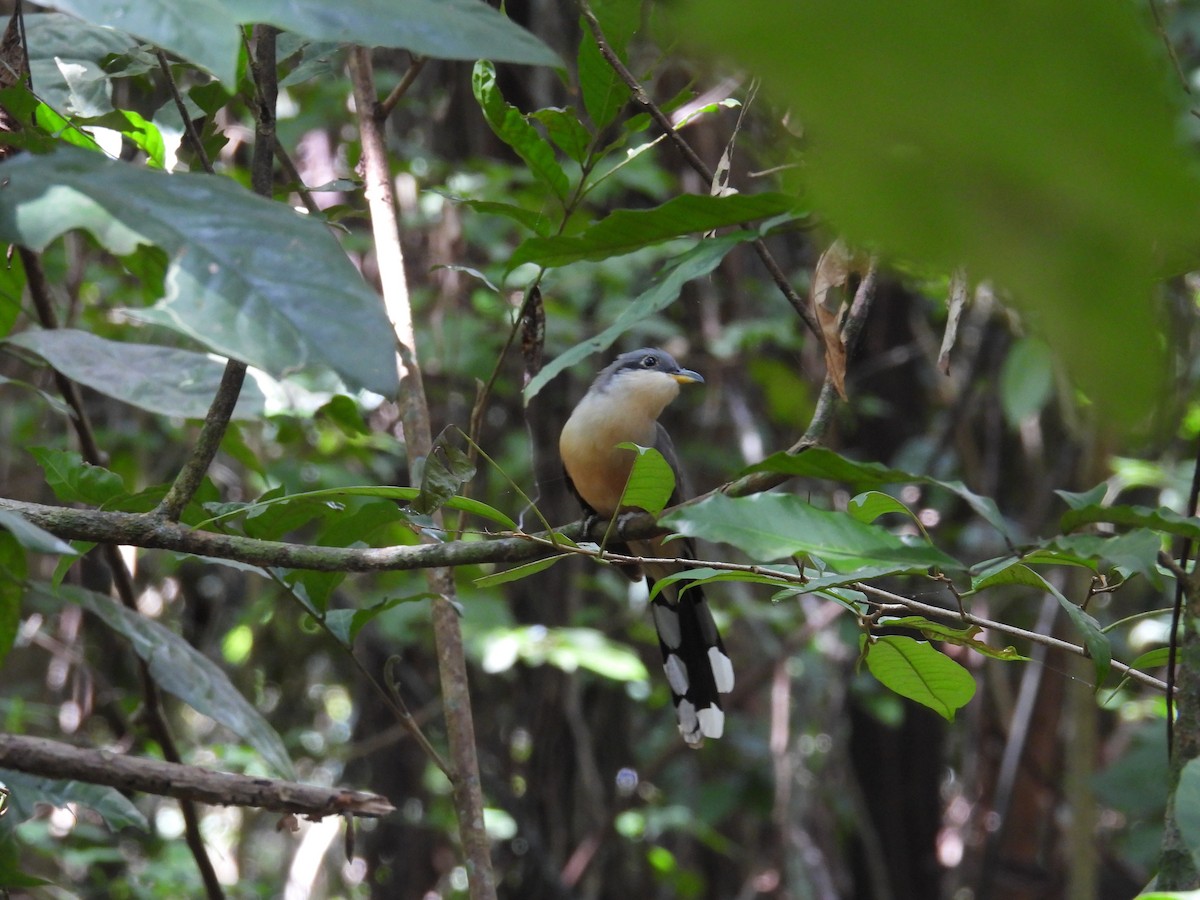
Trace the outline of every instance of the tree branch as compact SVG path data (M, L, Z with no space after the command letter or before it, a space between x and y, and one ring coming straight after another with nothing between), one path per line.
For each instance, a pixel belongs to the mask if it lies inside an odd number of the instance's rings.
M394 807L386 797L342 788L327 788L294 782L213 771L205 768L131 756L98 749L86 749L43 738L0 734L0 767L43 777L105 785L123 791L135 791L214 805L253 807L276 812L304 815L314 820L331 815L378 817L394 813Z

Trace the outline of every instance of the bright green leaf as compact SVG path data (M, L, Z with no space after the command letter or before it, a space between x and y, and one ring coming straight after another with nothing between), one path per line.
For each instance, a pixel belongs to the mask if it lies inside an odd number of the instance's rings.
M534 561L478 578L473 581L474 585L479 588L486 588L523 579L545 570L559 561L574 554L559 554Z
M898 694L930 708L948 721L953 721L955 713L973 697L976 687L974 679L965 668L927 643L898 635L883 635L869 642L866 654L866 663L869 670L882 684Z
M620 508L632 507L644 510L652 515L658 515L666 506L675 490L676 480L670 465L658 450L639 446L631 443L622 443L617 446L637 454L620 502Z
M923 572L933 567L951 571L961 569L961 564L927 543L908 543L886 529L860 522L847 514L818 509L794 495L767 493L734 499L718 494L663 517L662 523L685 535L711 541L733 544L756 560L768 560L806 554L819 558L836 571L848 573L865 566L901 564L910 572Z
M159 246L171 257L165 298L152 310L130 310L131 315L162 324L191 337L220 354L248 362L278 377L312 365L328 366L350 383L391 397L398 388L393 331L380 302L321 223L254 194L226 178L192 174L170 175L65 147L50 155L21 154L5 164L5 203L0 206L0 238L40 250L65 231L86 228L114 253L127 256L143 243Z
M126 495L124 484L119 475L99 466L94 466L84 462L78 453L47 448L32 447L28 450L35 458L45 474L47 483L60 501L101 506Z
M587 22L580 18L581 39L577 57L577 71L580 91L589 117L597 130L603 129L613 122L630 97L629 89L603 57ZM640 0L597 0L590 5L599 22L606 41L620 60L627 62L626 47L641 16Z

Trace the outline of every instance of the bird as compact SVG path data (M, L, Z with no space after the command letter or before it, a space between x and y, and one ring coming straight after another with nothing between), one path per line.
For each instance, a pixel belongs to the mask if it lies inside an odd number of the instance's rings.
M668 505L674 505L687 497L682 470L670 436L658 419L666 407L679 395L681 385L705 382L699 373L681 367L671 355L661 349L645 348L621 354L598 374L563 426L558 445L567 483L583 507L586 522L622 514L621 501L637 452L617 446L625 441L659 450L675 475L675 488ZM678 580L664 587L651 601L651 609L681 734L692 748L702 747L705 738L721 738L724 728L724 714L719 695L733 690L734 670L700 586ZM622 567L635 582L645 576L652 589L655 582L688 567L686 560L696 558L691 540L665 542L662 537L628 542L628 555L655 558L672 557L682 562ZM623 552L623 545L610 546L614 552Z

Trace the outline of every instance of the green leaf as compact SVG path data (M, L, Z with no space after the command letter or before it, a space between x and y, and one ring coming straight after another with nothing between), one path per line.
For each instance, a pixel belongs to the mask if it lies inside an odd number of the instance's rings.
M99 25L115 26L207 69L227 85L235 84L241 25L263 23L315 40L400 48L428 57L469 60L487 57L501 61L561 67L561 60L545 44L494 9L477 0L341 0L333 11L324 0L196 0L182 5L173 0L61 0L56 6Z
M906 616L897 618L885 618L880 620L879 625L887 627L905 627L917 630L930 640L950 643L972 649L987 657L1006 661L1027 660L1011 646L1001 649L996 649L977 638L983 630L981 626L973 625L960 629L929 620L922 616Z
M1105 506L1093 505L1070 510L1061 517L1060 526L1065 533L1084 525L1103 522L1130 527L1146 528L1165 532L1194 540L1200 539L1200 518L1183 516L1165 507L1154 509L1137 506Z
M610 125L630 98L630 90L603 57L586 21L580 18L581 39L577 57L577 67L579 86L589 117L598 131ZM599 22L606 41L620 60L627 62L626 47L641 17L640 0L596 0L591 6Z
M580 235L571 235L529 238L519 245L507 264L509 272L521 264L531 262L544 267L558 267L585 260L602 260L636 251L670 239L727 226L737 225L792 210L796 205L793 198L774 193L717 196L686 194L676 197L657 207L641 210L617 209Z
M1147 670L1161 667L1169 664L1171 652L1169 647L1161 647L1144 653L1140 655L1129 664L1131 669Z
M77 552L72 546L49 532L28 521L17 512L9 510L0 510L0 527L7 530L18 544L34 552L58 555L77 556ZM4 564L0 564L0 574L5 570ZM19 577L24 577L22 573Z
M61 586L55 589L47 585L34 585L33 592L52 602L64 601L76 604L95 615L109 627L129 640L133 650L148 666L159 687L182 700L196 710L228 728L254 748L275 771L287 778L296 778L290 759L279 736L265 719L236 689L222 670L182 638L160 624L126 608L105 595L72 586Z
M101 393L153 413L180 418L204 419L220 383L226 365L205 354L161 346L111 341L86 332L72 329L27 330L8 339L8 343L34 353L62 374ZM260 419L264 413L265 397L253 379L247 379L233 414L238 419Z
M662 454L655 449L642 447L634 443L622 442L617 447L635 452L637 455L620 501L620 508L631 507L641 509L656 516L665 508L675 490L676 482L674 473Z
M1200 759L1191 759L1183 766L1173 799L1172 807L1181 838L1191 852L1194 865L1200 869Z
M495 69L490 61L483 59L475 64L472 79L474 95L489 125L495 134L515 151L528 166L532 174L546 185L560 201L564 201L570 190L570 184L551 147L517 109L505 101L496 83Z
M572 555L566 553L540 559L475 579L472 583L479 588L487 588L523 579L547 569L562 559Z
M27 573L27 567L24 548L11 532L0 532L0 668L13 647L19 629L21 614L21 599L24 594L23 581ZM7 521L0 519L0 525L8 525Z
M434 594L426 592L407 596L391 597L362 609L341 609L331 611L325 614L325 623L333 634L347 647L352 646L358 634L369 622L398 605L436 598Z
M102 115L112 110L110 74L101 66L108 56L124 54L135 47L135 42L120 32L87 24L74 17L58 13L26 14L24 23L30 56L29 62L32 81L39 96L52 107L66 114L89 117Z
M398 388L393 331L380 302L321 223L296 213L286 206L257 196L227 178L192 174L170 175L67 147L47 156L19 155L5 164L5 203L0 206L0 239L40 250L68 229L87 228L112 252L127 256L143 243L162 247L171 258L166 280L167 296L152 310L129 310L130 314L179 331L222 355L248 362L278 377L314 365L330 367L349 383L391 397Z
M28 820L36 814L36 805L40 803L60 807L78 803L97 812L114 832L127 827L134 827L145 831L149 830L146 818L136 806L116 788L68 780L52 779L9 770L0 769L0 779L10 790L9 806L17 822Z
M45 448L32 447L28 449L45 473L47 483L60 501L101 506L126 495L125 485L119 475L99 466L94 466L84 462L80 454L74 452Z
M1050 348L1044 341L1037 338L1022 338L1013 347L1005 359L1000 374L1000 399L1005 416L1011 426L1017 427L1027 418L1041 411L1050 397L1053 387L1053 358Z
M1109 565L1127 574L1141 574L1156 588L1162 588L1164 580L1158 565L1158 554L1162 548L1162 538L1160 534L1148 529L1139 528L1117 536L1104 536L1089 534L1074 534L1057 536L1044 544L1046 552L1062 551L1086 560L1095 560ZM1025 556L1025 562L1029 563L1042 560L1032 555Z
M1095 403L1102 421L1140 422L1162 397L1163 352L1153 290L1161 275L1191 268L1200 191L1191 151L1178 136L1186 104L1141 6L1113 0L1066 0L1038 4L962 4L953 0L849 4L836 1L750 0L733 15L725 0L693 0L675 7L677 31L754 71L780 107L792 109L806 132L803 189L832 228L854 246L866 246L946 272L959 268L993 279L1018 303ZM1061 35L1072 33L1071 47L1064 51Z
M824 447L811 447L799 453L779 452L746 469L746 473L765 471L805 477L819 478L844 482L861 487L869 487L902 482L934 485L951 491L970 506L974 512L990 524L1006 539L1011 540L1010 532L994 501L971 491L958 481L948 481L888 468L878 463L852 461Z
M586 160L592 136L579 120L573 108L565 108L550 107L535 111L532 115L544 126L551 141L570 158L582 165Z
M879 491L867 491L853 497L848 504L847 512L860 521L867 523L872 523L882 515L890 513L899 513L912 520L920 526L920 521L912 511L904 504L892 496Z
M507 203L450 197L453 201L461 203L481 213L503 216L512 220L538 235L547 235L551 232L552 220L543 210L533 210Z
M24 854L12 828L0 829L0 888L6 891L52 885L47 880L26 874L21 866L21 859ZM6 774L5 770L0 770L0 780Z
M1073 492L1057 489L1053 492L1063 499L1071 509L1076 510L1091 506L1099 505L1107 494L1108 486L1106 482L1102 482L1086 492Z
M1072 623L1082 636L1096 672L1096 691L1102 686L1111 666L1111 642L1098 623L1091 615L1070 600L1037 572L1013 559L1007 559L972 577L971 594L996 585L1024 585L1052 594L1067 614Z
M594 354L607 349L638 322L664 309L676 300L684 284L711 272L734 246L753 237L749 232L741 232L737 234L702 240L676 260L672 266L659 276L655 284L624 307L612 325L593 337L570 348L545 365L530 381L524 392L525 403L529 404L547 383L561 372Z
M866 650L866 664L872 675L884 685L896 693L930 708L948 721L953 721L955 713L971 699L975 692L975 681L966 669L928 644L904 636L884 635L869 641ZM864 634L862 641L868 640Z
M732 544L756 560L766 560L808 554L821 559L837 572L852 572L861 567L900 563L908 572L921 573L933 567L952 571L964 568L959 562L926 543L908 543L885 529L858 521L848 514L821 510L792 495L768 493L733 499L719 494L669 514L661 522L685 535L711 541Z

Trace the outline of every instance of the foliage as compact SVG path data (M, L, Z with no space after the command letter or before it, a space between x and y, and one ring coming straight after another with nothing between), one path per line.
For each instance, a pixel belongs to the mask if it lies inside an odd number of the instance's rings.
M1175 573L1159 554L1176 539L1198 540L1177 439L1193 439L1195 282L1171 277L1189 269L1198 185L1173 119L1180 102L1144 22L1116 3L962 10L931 0L914 7L755 4L736 15L703 0L663 14L622 0L586 7L571 60L484 3L374 0L179 4L73 0L27 18L33 86L0 92L0 104L22 123L0 172L0 240L25 248L0 277L7 502L77 507L112 536L85 540L52 513L15 503L0 508L0 665L5 666L4 731L55 734L144 756L165 754L160 736L143 728L145 677L162 690L187 763L386 792L400 812L366 831L356 861L326 860L319 891L463 894L462 829L484 828L506 888L518 894L729 896L758 881L800 895L824 878L848 895L867 891L856 853L900 883L918 870L938 874L912 897L969 882L945 846L974 858L982 885L1001 883L983 824L1007 809L996 751L962 764L987 735L1017 741L1017 678L1057 683L1069 651L1088 661L1066 721L1107 746L1070 763L1087 792L1100 755L1114 785L1134 736L1159 727ZM704 543L690 570L657 581L708 585L740 675L724 741L682 759L649 624L605 564L609 543L583 543L551 459L575 369L594 368L615 346L670 345L711 372L709 400L664 414L694 480L729 487L666 512L661 526ZM202 890L174 800L4 771L14 801L0 834L0 887L21 888L42 877L88 891L87 862L145 878L146 894ZM340 43L379 45L380 93L400 81L396 50L410 53L418 80L388 115L400 201L425 398L446 429L423 460L414 455L391 311L380 301ZM489 821L459 824L444 766L428 589L416 567L454 568ZM865 734L907 752L924 726L940 823L900 861L879 855L879 833L904 803L866 792ZM237 862L220 877L269 894L304 845L247 811L205 813L214 854ZM156 514L227 371L227 358L251 366L217 457L173 532ZM242 142L264 122L248 24L280 27L279 149L290 158L267 198L254 192ZM825 237L813 227L835 228L875 263L839 280L848 302L820 331L848 352L828 355L795 306ZM659 517L678 485L660 453L630 444L638 456L624 504ZM762 99L743 79L722 91L694 55L669 54L671 28L720 48L764 77ZM933 368L948 278L962 267L976 283L947 380ZM644 82L654 114L673 118L683 141L706 147L712 172L685 171L611 56ZM1139 797L1100 790L1117 821L1159 815L1171 791L1165 774ZM1200 868L1194 759L1174 788L1181 840ZM114 545L139 546L134 609L109 595ZM1155 862L1127 846L1130 824L1104 834L1125 867L1148 876ZM303 569L260 562L283 542L308 548ZM850 399L835 410L818 374L830 359ZM824 862L819 874L800 871L800 835ZM89 810L68 827L48 809ZM187 141L173 86L200 141ZM55 377L87 388L58 400ZM43 274L57 315L41 310ZM885 771L889 791L910 773Z

